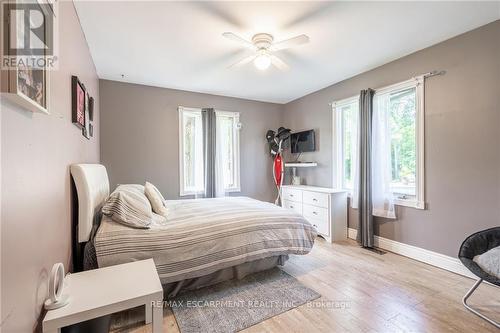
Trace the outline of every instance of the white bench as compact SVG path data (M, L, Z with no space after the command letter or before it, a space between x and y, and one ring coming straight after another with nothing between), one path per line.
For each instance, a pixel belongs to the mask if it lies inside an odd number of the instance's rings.
M61 308L48 311L43 321L43 333L59 333L61 328L70 325L139 306L145 304L146 323L152 323L152 333L162 333L163 313L163 291L153 259L139 261L66 275L64 293L70 296L69 304Z

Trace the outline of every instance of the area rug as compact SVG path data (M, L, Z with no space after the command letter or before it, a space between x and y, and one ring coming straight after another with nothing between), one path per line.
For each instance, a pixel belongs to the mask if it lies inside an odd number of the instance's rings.
M296 279L278 268L250 275L241 280L233 280L181 294L168 302L172 309L179 327L182 333L215 332L222 333L237 332L320 297L318 293L304 286Z

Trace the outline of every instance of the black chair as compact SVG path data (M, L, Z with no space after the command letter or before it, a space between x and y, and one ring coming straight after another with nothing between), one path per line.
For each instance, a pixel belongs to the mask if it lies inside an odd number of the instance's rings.
M472 273L479 278L476 282L463 298L462 301L465 307L470 311L497 327L500 328L500 324L497 322L487 317L471 307L467 304L467 300L482 282L486 281L496 286L500 286L500 279L485 272L477 263L473 261L474 256L482 254L493 248L500 246L500 227L496 227L480 231L469 236L461 245L458 256L461 261Z

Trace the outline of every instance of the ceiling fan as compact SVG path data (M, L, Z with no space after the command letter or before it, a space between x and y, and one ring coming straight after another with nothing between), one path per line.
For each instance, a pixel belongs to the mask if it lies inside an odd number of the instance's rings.
M243 46L254 51L255 53L238 61L230 66L229 68L239 67L244 65L253 61L256 68L260 70L265 70L272 64L279 69L285 71L289 69L289 66L277 56L273 54L274 52L289 48L298 45L304 44L309 42L309 37L303 34L292 38L277 42L274 42L274 39L272 35L267 33L259 33L254 35L250 41L247 40L231 32L225 32L221 35L231 40L237 42Z

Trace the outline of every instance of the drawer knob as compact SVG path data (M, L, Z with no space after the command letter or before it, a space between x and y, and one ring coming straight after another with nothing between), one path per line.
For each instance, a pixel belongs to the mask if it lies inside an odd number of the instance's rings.
M313 224L314 227L317 228L317 225Z
M316 202L317 202L317 199L315 198L311 199Z
M319 214L317 212L313 211L313 214L315 215Z
M294 195L292 194L290 194L290 197L294 197Z
M294 208L294 206L292 205L290 205L290 208Z

